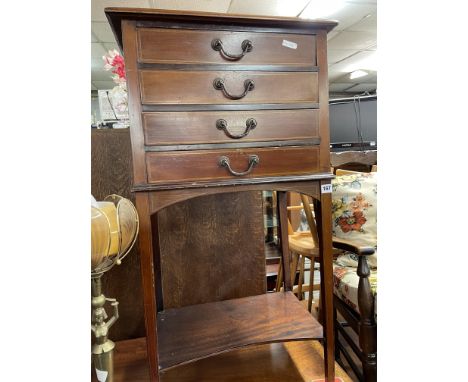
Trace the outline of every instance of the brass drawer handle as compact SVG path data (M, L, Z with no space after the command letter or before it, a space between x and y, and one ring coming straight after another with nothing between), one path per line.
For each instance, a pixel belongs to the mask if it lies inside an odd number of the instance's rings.
M235 176L241 176L249 174L253 169L259 162L259 157L256 155L250 155L249 158L249 165L247 170L242 172L237 172L235 171L231 168L229 158L225 156L221 156L219 159L219 165L222 167L226 167L231 174Z
M245 88L244 92L240 95L233 95L229 94L225 88L224 81L224 80L220 78L216 78L213 82L213 85L216 90L221 90L225 96L226 97L233 100L237 100L242 98L246 96L248 92L254 89L255 85L254 86L254 81L250 79L245 80L244 83L244 88Z
M218 119L216 122L216 126L219 130L223 130L225 134L229 137L233 139L239 139L244 137L248 135L250 131L250 130L254 129L257 125L257 121L254 118L250 118L246 120L246 128L244 132L240 134L236 135L232 134L228 130L227 122L223 119Z
M216 51L219 51L221 56L225 59L231 61L237 61L241 59L248 52L252 51L253 47L252 41L248 40L244 40L241 44L242 53L235 55L237 54L230 54L225 51L224 52L222 41L219 39L215 39L211 41L211 45L212 49Z

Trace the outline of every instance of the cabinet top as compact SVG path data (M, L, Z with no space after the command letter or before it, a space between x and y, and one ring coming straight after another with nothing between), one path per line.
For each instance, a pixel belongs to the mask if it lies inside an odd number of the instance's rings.
M313 30L322 30L331 31L339 22L328 20L309 20L292 17L278 17L268 16L246 15L204 12L166 10L150 8L120 8L111 7L104 10L119 45L122 49L122 35L121 20L147 21L166 22L173 24L176 28L177 23L194 24L211 24L214 30L218 26L229 25L232 29L239 28L254 28L265 30L279 31L284 30L302 32L302 33Z

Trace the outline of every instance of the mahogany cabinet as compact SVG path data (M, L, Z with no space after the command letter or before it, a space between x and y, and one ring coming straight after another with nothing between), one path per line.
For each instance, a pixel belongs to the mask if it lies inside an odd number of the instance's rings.
M278 18L127 8L106 8L106 14L125 56L131 126L134 190L140 219L140 252L149 366L151 381L163 381L166 370L248 345L299 340L322 340L325 345L325 375L329 381L334 381L334 348L332 307L331 188L328 118L327 34L337 23L326 21L309 21L292 18ZM174 308L164 305L161 280L165 270L159 251L161 239L157 222L158 212L170 205L203 195L249 191L277 190L279 206L286 205L286 191L301 192L316 198L322 262L322 326L312 317L291 292L287 230L281 232L283 268L285 272L284 292L266 294ZM287 215L280 214L280 227L287 227ZM206 266L200 277L208 277L213 270ZM228 240L225 246L237 246L236 240ZM249 258L249 253L239 253L240 260Z

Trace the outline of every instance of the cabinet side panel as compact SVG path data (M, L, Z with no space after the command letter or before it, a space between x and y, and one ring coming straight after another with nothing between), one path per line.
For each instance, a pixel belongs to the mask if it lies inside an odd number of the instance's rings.
M125 60L128 95L128 103L133 159L134 184L146 183L146 176L144 152L144 140L141 117L140 88L137 67L137 40L135 22L128 20L122 20L123 42L123 48Z
M262 192L240 192L205 196L179 203L161 210L158 215L159 226L163 297L165 309L256 295L266 293L266 284L262 203Z
M330 142L329 124L329 103L328 71L327 52L327 36L326 31L322 30L317 33L317 63L319 67L318 85L319 87L319 96L320 114L319 118L321 143L320 148L320 163L321 171L328 172L330 171L330 150L329 146Z

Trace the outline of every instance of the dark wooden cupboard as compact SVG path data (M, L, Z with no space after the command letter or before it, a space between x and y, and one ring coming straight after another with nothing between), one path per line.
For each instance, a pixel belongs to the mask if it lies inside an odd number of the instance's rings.
M300 340L323 340L325 344L325 372L327 379L334 380L331 229L330 164L328 120L328 89L326 35L337 23L324 21L315 22L290 18L255 17L224 14L192 13L146 9L108 8L106 13L125 56L131 125L134 191L140 219L139 239L149 366L152 381L162 380L165 371L186 363L252 344ZM180 307L170 308L164 297L164 285L171 282L160 250L163 239L157 223L164 208L200 196L276 189L280 206L286 206L286 191L304 192L316 199L322 261L322 305L325 315L321 326L291 294L287 229L281 232L285 284L283 292ZM201 258L201 278L213 271ZM226 240L226 246L238 246L243 237ZM280 227L287 227L285 214L280 214ZM238 253L238 260L248 259L249 253Z

